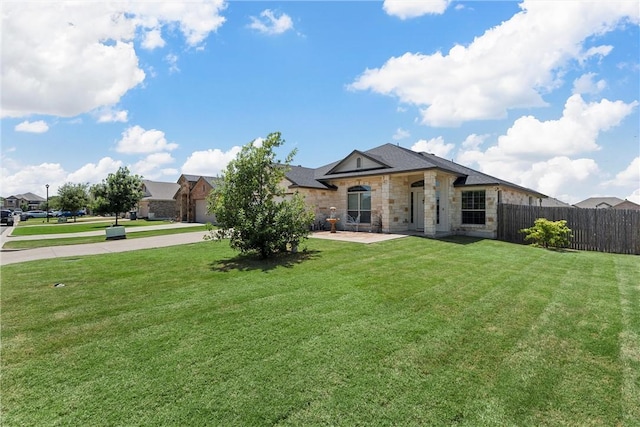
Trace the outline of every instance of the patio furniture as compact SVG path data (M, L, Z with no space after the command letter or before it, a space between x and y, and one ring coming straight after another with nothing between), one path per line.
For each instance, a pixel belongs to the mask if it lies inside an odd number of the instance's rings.
M355 219L349 215L347 215L347 219L346 224L347 227L350 227L351 231L356 231L357 233L360 223L360 215L358 215Z

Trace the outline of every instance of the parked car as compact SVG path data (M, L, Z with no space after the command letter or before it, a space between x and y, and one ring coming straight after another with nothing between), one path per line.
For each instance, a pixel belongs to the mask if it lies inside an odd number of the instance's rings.
M41 210L32 210L26 212L26 215L28 219L31 218L45 218L47 217L47 213L45 211Z
M14 221L13 214L10 210L1 210L1 224L7 224L8 226L12 226L14 225Z
M75 212L67 211L56 211L54 212L54 216L60 217L64 217L81 216L85 215L85 211L84 210L80 210Z
M23 214L23 213L22 209L16 209L14 210L13 211L13 215L19 215Z

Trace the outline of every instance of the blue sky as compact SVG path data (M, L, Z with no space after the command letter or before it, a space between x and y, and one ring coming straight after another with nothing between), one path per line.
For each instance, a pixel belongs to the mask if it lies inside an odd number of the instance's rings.
M342 158L355 149L365 150L389 142L419 151L427 151L571 203L593 196L614 196L640 202L639 88L640 60L640 8L636 0L579 2L575 1L317 1L272 1L102 2L10 1L2 2L2 83L1 156L2 196L28 192L44 195L44 184L51 184L50 195L66 182L98 182L122 165L148 179L175 182L181 173L217 175L244 144L278 130L287 142L280 157L297 148L294 163L314 168Z

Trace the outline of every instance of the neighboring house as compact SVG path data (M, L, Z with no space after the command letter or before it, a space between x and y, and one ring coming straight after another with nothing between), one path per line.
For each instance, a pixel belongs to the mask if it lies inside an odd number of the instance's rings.
M630 201L621 199L616 197L592 197L575 204L574 206L579 208L596 209L625 209L640 210L640 205Z
M561 201L555 198L549 197L547 198L541 199L541 203L540 206L545 207L566 207L570 208L574 206L567 203Z
M625 200L612 208L617 209L623 209L636 210L640 210L640 205L635 203L628 200Z
M142 180L143 186L142 190L144 195L138 205L138 210L137 214L139 218L160 219L174 219L178 218L178 209L176 201L174 197L180 188L180 185L176 183L151 181L152 180Z
M190 222L205 223L210 222L215 224L215 216L207 213L207 197L220 178L208 176L182 174L178 180L178 184L179 188L174 197L177 203L178 215L178 219L183 222Z
M29 192L29 193L14 195L5 198L4 207L8 209L16 209L21 208L26 205L28 210L34 210L39 209L42 204L46 202L45 198L39 196Z
M322 225L330 214L330 208L334 206L343 228L350 217L360 222L359 228L393 233L413 232L429 236L456 234L495 238L497 234L497 208L499 203L504 203L539 206L547 196L538 192L482 173L428 153L420 153L391 144L386 144L367 151L353 151L343 159L316 169L294 166L287 174L288 188L305 196L306 203L314 208L317 224Z

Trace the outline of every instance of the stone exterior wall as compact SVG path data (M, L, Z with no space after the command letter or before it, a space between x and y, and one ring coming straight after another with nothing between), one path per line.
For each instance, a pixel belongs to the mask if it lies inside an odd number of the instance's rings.
M410 218L410 207L409 203L410 195L410 185L413 180L408 176L391 175L383 177L383 200L387 200L387 204L383 204L382 211L383 212L382 219L383 226L381 231L390 233L403 232L408 230Z
M206 199L213 188L205 179L200 178L195 184L192 189L190 194L192 203L195 207L195 200L202 200Z
M525 205L530 205L539 206L540 202L539 198L533 196L528 193L519 191L509 188L501 188L501 195L502 203L506 204Z
M383 177L378 176L355 179L348 179L331 181L330 184L337 186L337 190L312 189L304 188L297 189L305 198L306 204L314 208L316 217L315 227L322 229L326 228L325 219L331 215L330 207L336 207L336 216L340 219L336 226L339 229L344 229L346 223L347 213L347 191L349 187L361 185L371 186L371 201L372 223L376 224L381 216L383 211L383 196L382 185Z
M455 196L453 200L453 219L451 228L454 233L478 237L495 238L497 234L497 216L498 192L494 187L479 186L477 187L469 187L457 188L454 190ZM462 224L462 193L465 191L481 191L485 190L485 224Z
M429 170L410 174L386 175L349 179L334 180L329 183L336 186L337 190L297 189L305 198L306 203L314 208L316 216L315 229L328 228L324 221L330 214L330 207L336 207L336 214L340 219L336 227L343 230L347 213L347 191L350 186L365 185L371 186L372 206L372 223L376 226L375 230L387 233L400 233L410 231L411 211L410 200L411 184L424 179L424 222L421 227L417 223L415 228L422 228L425 235L432 236L448 233L490 238L495 238L497 234L498 220L497 216L499 197L503 203L521 204L538 203L538 199L534 195L515 189L496 186L452 187L457 176L436 170ZM462 224L462 191L485 190L485 224ZM437 203L436 190L440 190L440 225L437 220ZM378 222L381 222L381 230L377 230Z
M332 190L300 188L296 189L304 198L306 204L314 210L315 218L313 226L313 229L317 230L326 228L325 220L328 216L330 212L330 207L334 206L337 200L335 195L336 191Z
M148 216L154 219L166 219L175 220L178 216L178 208L176 200L167 201L169 200L150 200L149 205Z

